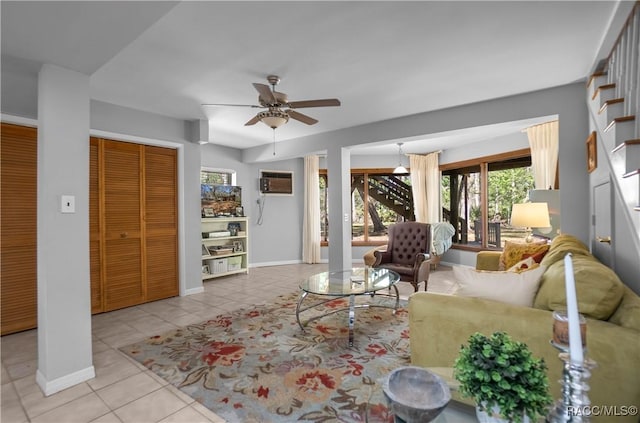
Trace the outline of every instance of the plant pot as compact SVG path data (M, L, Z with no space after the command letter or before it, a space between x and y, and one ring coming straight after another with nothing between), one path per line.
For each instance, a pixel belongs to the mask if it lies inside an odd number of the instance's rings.
M509 423L510 421L501 417L500 411L499 407L494 405L490 410L481 410L479 406L476 406L476 414L477 418L480 423ZM530 420L528 416L524 415L522 421L524 423L530 423Z

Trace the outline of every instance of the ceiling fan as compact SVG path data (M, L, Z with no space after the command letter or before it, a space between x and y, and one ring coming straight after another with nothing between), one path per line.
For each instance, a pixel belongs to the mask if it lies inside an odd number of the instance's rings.
M268 109L260 112L246 123L245 126L255 125L258 122L262 122L273 129L275 129L287 123L290 118L299 121L308 125L312 125L318 122L318 120L292 109L318 107L341 106L339 99L326 99L295 101L289 101L287 95L283 93L275 91L275 87L280 81L279 76L273 75L268 75L267 80L271 85L271 89L268 85L259 83L252 83L259 94L258 99L259 105L219 104L202 104L202 106L230 106L260 108Z

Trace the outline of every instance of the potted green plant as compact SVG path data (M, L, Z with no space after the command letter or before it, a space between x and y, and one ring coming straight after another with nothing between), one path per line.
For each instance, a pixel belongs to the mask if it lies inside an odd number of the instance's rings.
M461 346L460 353L454 364L454 377L460 384L460 392L463 397L471 397L475 400L478 419L482 421L496 421L495 416L511 422L525 422L529 419L534 422L538 416L545 416L552 402L546 371L547 367L543 359L533 357L527 345L513 340L505 332L495 332L489 337L479 333L471 335L466 346ZM482 420L485 414L493 416L495 420Z

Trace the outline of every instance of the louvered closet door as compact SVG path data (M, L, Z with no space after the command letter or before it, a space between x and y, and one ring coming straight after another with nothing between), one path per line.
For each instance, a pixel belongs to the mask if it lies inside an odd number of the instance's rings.
M147 296L149 301L178 295L177 236L177 187L176 150L149 146L145 146L144 161L145 223L145 237Z
M101 249L100 241L101 237L100 228L100 209L99 168L100 146L98 138L90 138L90 163L89 186L89 199L90 253L91 306L91 313L97 313L103 311L103 306L102 302L103 298L102 293L100 255Z
M101 201L103 249L102 264L103 279L104 311L112 310L142 303L146 296L143 282L142 221L141 217L142 207L142 145L104 140L102 144L101 171L102 203Z
M1 129L0 183L1 229L0 240L1 284L0 288L1 326L0 330L2 335L36 327L37 323L37 151L37 129L2 123Z

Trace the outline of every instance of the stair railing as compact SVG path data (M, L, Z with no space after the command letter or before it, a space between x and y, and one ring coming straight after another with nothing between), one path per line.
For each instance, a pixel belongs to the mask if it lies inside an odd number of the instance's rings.
M623 108L625 116L631 116L636 115L634 132L637 137L640 133L640 118L636 117L640 109L640 61L640 2L636 4L606 61L603 71L607 73L607 83L611 84L615 84L615 98L620 99L624 99Z

